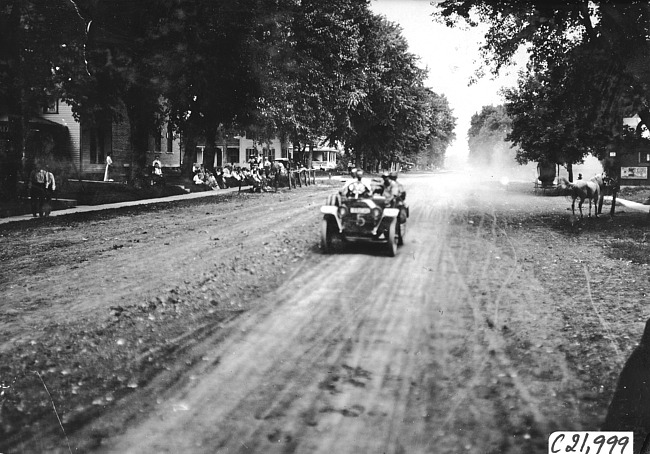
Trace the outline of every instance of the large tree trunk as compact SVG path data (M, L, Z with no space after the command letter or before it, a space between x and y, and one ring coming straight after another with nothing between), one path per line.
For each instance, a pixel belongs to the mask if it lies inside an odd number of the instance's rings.
M2 34L6 41L2 43L5 50L4 54L8 69L6 81L8 86L6 101L8 105L2 106L8 109L8 115L7 132L9 139L0 164L0 189L5 197L11 200L16 200L18 195L18 182L22 173L28 175L27 168L31 163L23 159L26 155L26 139L28 132L29 120L24 103L24 88L22 56L23 49L22 38L24 29L21 23L21 0L15 0L12 2L10 18L5 22L10 30Z
M204 153L204 163L206 168L213 172L213 168L216 168L215 161L215 154L218 152L216 148L216 131L212 130L207 133L206 138L206 149ZM213 158L206 164L205 158L207 156Z
M310 141L307 155L306 166L309 170L310 169L312 168L313 154L313 150L314 146L312 141Z
M131 149L131 179L136 178L142 175L147 168L147 152L149 144L149 130L148 114L137 102L137 101L126 102L127 108L127 115L129 120Z
M610 211L610 215L613 217L615 214L615 210L617 195L619 187L618 179L616 179L612 184L612 202Z
M10 200L16 200L18 196L18 182L22 174L27 176L33 165L33 161L26 159L23 162L23 156L26 156L25 144L26 140L25 136L26 134L24 114L17 116L9 116L7 124L9 140L0 161L0 177L1 189L3 196Z
M196 159L196 142L195 135L193 132L189 131L182 135L183 139L183 159L181 169L181 175L187 177L192 177L193 164Z

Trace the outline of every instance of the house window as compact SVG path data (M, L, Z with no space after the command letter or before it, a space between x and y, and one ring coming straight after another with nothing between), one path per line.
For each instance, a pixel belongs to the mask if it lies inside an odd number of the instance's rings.
M154 151L159 152L162 150L162 131L158 129L158 133L154 136Z
M173 148L174 132L171 124L170 122L167 126L166 131L166 146L167 144L166 152L169 153L173 153Z
M50 98L47 103L43 108L43 113L46 114L58 114L59 107L58 100L59 99L54 98Z
M213 167L221 167L223 164L222 158L223 156L223 147L219 146L217 146L216 148L215 146L215 151Z
M268 151L268 158L270 161L274 161L275 159L275 148L269 148Z
M196 161L194 161L198 164L201 164L205 163L203 161L204 146L197 146L196 149Z
M255 156L257 156L258 153L256 148L247 148L246 151L246 162L250 161L251 158Z
M227 163L230 164L234 164L239 163L239 148L233 147L228 147L227 150Z
M111 151L112 147L112 126L110 123L106 123L95 126L91 126L87 128L86 132L88 139L89 159L91 164L104 164L107 153Z

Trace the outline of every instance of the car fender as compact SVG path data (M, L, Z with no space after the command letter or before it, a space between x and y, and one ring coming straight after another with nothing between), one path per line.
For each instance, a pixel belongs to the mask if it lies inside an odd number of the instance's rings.
M338 211L338 207L334 205L323 205L325 206L321 206L321 213L326 214L335 215L333 216L337 217Z
M399 209L395 208L384 208L381 219L373 231L373 234L376 235L380 233L388 228L393 219L397 219L399 215Z
M342 225L338 215L338 207L333 205L324 205L326 206L321 206L321 211L325 216L326 219L329 216L333 217L336 221L339 232L343 231L342 230Z
M399 209L397 208L385 208L383 211L383 217L386 218L394 218L398 216L399 214Z

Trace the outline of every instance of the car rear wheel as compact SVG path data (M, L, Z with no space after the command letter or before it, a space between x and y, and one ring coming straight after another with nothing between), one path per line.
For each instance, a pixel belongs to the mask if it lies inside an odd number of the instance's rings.
M332 243L333 229L331 220L326 217L321 221L320 249L324 252L322 253L327 253L331 252L332 247Z
M390 224L388 231L386 232L387 242L387 251L389 256L392 257L396 256L397 250L398 237L397 232L397 219L393 219Z

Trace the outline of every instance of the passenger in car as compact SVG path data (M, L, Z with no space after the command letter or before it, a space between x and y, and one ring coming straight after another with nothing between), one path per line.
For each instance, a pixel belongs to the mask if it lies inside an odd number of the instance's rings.
M399 188L397 182L391 179L389 172L385 172L382 174L383 184L383 190L382 195L385 199L385 206L395 206L399 197Z
M390 172L389 177L389 178L394 181L395 181L398 187L399 198L403 201L405 200L406 196L406 191L401 183L397 181L398 173L394 171Z

